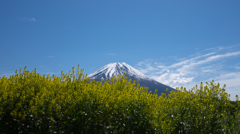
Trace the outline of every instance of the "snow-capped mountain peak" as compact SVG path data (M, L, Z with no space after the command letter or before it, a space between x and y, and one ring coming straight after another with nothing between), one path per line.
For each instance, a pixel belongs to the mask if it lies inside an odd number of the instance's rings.
M103 80L107 78L107 79L111 79L113 76L114 75L122 75L124 71L125 73L126 71L126 75L125 76L135 77L145 79L150 79L150 78L146 76L139 71L129 65L124 62L120 63L111 63L101 68L95 72L89 75L88 74L88 78L95 79L103 79Z

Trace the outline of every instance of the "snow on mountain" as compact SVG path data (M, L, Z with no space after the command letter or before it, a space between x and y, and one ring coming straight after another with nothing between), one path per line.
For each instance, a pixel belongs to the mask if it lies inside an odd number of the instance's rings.
M144 79L150 79L150 78L146 76L139 71L129 65L124 62L120 63L111 63L103 67L97 71L89 75L88 77L92 79L101 79L105 80L107 77L107 79L111 79L113 76L114 75L122 75L124 71L125 73L126 71L126 75L128 76Z
M136 80L139 79L139 82L140 86L146 87L150 87L148 91L152 91L153 94L155 91L155 89L158 89L158 95L161 95L161 93L165 93L166 92L166 88L168 88L168 93L165 94L167 94L172 90L176 90L155 80L148 77L136 69L132 67L124 62L121 63L111 63L101 68L95 72L91 74L90 74L86 77L91 79L90 80L96 79L94 80L97 81L101 81L101 80L105 81L105 79L110 79L114 76L112 75L122 75L124 71L126 77L127 75L128 79Z

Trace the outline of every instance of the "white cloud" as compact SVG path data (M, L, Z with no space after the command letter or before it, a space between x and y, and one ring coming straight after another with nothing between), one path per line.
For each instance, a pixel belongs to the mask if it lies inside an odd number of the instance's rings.
M175 56L167 56L170 58L174 58L176 60L184 60L184 58L179 58Z
M149 71L158 70L158 68L153 67L149 64L151 63L142 62L140 62L136 65L139 66L145 65L145 69L139 68L138 70L142 72L143 73L148 73ZM144 60L148 62L150 61L148 60Z
M180 72L185 72L189 74L193 73L190 71L192 70L197 66L202 65L200 64L205 64L218 59L227 57L240 55L240 51L236 52L233 52L220 55L211 56L203 60L202 60L195 62L190 63L186 65L184 65L180 68L176 70Z
M149 71L145 69L138 69L139 71L143 73L147 73Z
M229 49L240 46L240 44L236 44L238 45L234 45L226 47L220 46L212 48L211 48L204 49L208 51L209 50L218 50L219 51L220 50Z
M206 69L208 70L202 70L202 72L213 72L213 70L212 70Z
M23 21L35 22L37 20L34 18L21 18L18 20Z
M156 66L160 68L165 68L167 66Z
M36 19L34 18L29 18L28 21L36 21Z
M210 65L212 66L207 66L201 67L201 69L203 73L208 72L213 72L217 70L216 65ZM214 70L211 68L215 67L215 69Z
M212 53L208 53L204 55L199 56L186 60L176 63L173 64L169 66L158 66L156 67L160 67L163 69L161 70L156 74L161 74L167 70L170 69L174 69L178 67L181 67L176 70L178 72L182 72L186 74L196 74L196 71L192 70L191 67L195 64L194 62L198 59L209 56L215 54L215 52L210 52Z
M188 60L187 60L177 63L174 64L170 66L170 68L174 68L185 64L189 64L188 63L200 58L205 57L210 55L215 54L215 52L211 52L213 53L209 53L201 56L194 57L196 58L192 58Z
M183 77L184 75L182 72L178 73L172 73L168 70L167 72L159 76L149 76L152 78L164 84L168 85L172 87L176 85L185 84L189 84L187 83L193 82L191 81L195 78L193 77Z
M234 66L230 66L231 68L240 69L240 65L239 67L240 63L235 64Z
M227 87L238 87L240 90L240 85L239 80L240 82L240 77L236 78L232 78L219 80L216 82L226 84Z
M233 72L231 73L222 74L219 76L215 78L217 79L221 79L224 80L222 79L236 78L240 78L240 72ZM240 86L240 82L239 80L239 84Z
M110 56L114 56L116 54L112 53L110 53L106 55Z

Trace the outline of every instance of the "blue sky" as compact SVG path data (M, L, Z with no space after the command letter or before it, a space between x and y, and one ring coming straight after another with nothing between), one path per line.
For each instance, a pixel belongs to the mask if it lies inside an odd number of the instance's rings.
M229 1L223 0L180 0L82 0L73 0L69 1L63 0L38 1L22 0L0 0L0 77L4 76L8 77L15 74L15 70L18 70L27 66L27 70L31 71L37 68L37 73L41 74L54 74L60 77L61 71L67 72L79 64L81 69L84 69L84 74L89 74L94 72L107 64L115 62L124 62L139 70L146 75L164 84L174 87L182 86L188 89L200 84L200 82L209 82L213 79L222 86L226 83L226 92L231 94L231 100L235 100L235 94L240 95L240 15L240 0L234 0Z

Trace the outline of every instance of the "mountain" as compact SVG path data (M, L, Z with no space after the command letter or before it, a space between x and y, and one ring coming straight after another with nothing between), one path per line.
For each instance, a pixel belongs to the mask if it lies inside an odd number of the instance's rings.
M158 96L160 96L162 92L168 94L173 90L175 91L175 89L159 82L154 80L155 79L150 78L143 74L141 72L127 64L123 62L121 63L111 63L101 68L95 72L93 73L88 75L87 78L91 78L89 79L91 80L95 79L95 81L99 81L103 80L104 83L105 79L109 79L110 80L113 76L114 75L122 75L124 71L125 72L125 76L127 76L129 80L131 78L133 83L133 80L135 80L139 79L139 82L140 86L147 87L149 87L148 92L151 91L153 92L151 93L155 93L155 89L158 89ZM168 92L166 93L166 88L168 88Z

